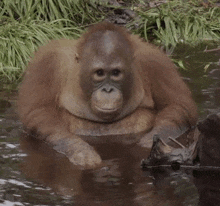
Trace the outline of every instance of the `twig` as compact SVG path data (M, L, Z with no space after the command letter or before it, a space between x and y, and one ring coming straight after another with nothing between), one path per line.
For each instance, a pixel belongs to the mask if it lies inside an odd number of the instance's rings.
M206 171L209 170L213 170L220 171L220 167L216 166L201 166L185 165L179 165L180 167L180 169L189 169L202 171L202 170ZM162 168L172 168L172 165L161 165L149 166L143 165L143 169L147 169Z
M170 140L177 144L184 149L185 147L185 146L181 144L181 143L174 139L170 137L168 137Z
M220 48L215 48L217 49L211 49L209 50L205 49L204 52L212 52L219 51L220 49Z

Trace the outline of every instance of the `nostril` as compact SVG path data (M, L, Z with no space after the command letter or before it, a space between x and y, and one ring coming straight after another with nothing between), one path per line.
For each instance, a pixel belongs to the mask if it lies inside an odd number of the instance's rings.
M109 93L113 91L113 88L110 88L108 92L109 92Z

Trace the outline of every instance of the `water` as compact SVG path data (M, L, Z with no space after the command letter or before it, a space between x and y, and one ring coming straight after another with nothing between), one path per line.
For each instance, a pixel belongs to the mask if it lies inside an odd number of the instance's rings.
M22 132L22 126L16 115L15 110L17 91L11 86L7 87L4 85L0 90L0 164L1 168L0 173L0 205L59 205L63 206L70 205L112 206L110 205L147 206L171 206L220 205L220 178L218 173L209 172L197 172L189 170L183 170L173 171L169 169L164 170L142 171L140 167L140 160L147 157L149 151L144 152L132 145L97 145L99 152L104 160L105 166L94 170L80 170L70 163L65 156L54 151L46 144L42 142L28 138L26 134ZM204 53L205 45L200 45L194 49L182 46L176 50L176 58L183 59L187 66L192 68L189 70L181 70L182 75L190 86L200 111L200 119L204 118L208 114L219 111L220 105L220 85L219 81L220 77L220 69L218 63L220 57L220 53L216 52L208 52ZM203 69L207 67L207 72Z

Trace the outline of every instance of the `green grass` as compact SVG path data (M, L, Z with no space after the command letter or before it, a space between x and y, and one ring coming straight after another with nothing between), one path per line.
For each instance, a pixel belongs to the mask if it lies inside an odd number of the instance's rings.
M0 5L2 9L0 13L0 17L7 16L13 19L20 21L28 20L30 19L39 21L43 20L44 21L52 21L60 19L67 19L72 21L75 25L79 25L79 24L83 25L89 23L100 20L101 15L101 11L98 10L96 2L99 0L58 0L60 1L54 0L1 0Z
M19 81L31 56L38 46L44 44L50 39L71 38L78 38L88 25L100 21L103 17L102 13L98 8L94 1L82 0L26 0L2 0L0 3L0 48L2 48L0 51L0 82L14 82Z
M147 9L144 7L140 8L136 8L137 12L140 17L137 21L135 21L130 24L130 28L134 28L137 23L139 26L138 30L137 28L135 32L140 34L148 41L152 41L156 44L162 45L166 47L175 46L179 43L196 44L204 40L220 40L220 7L209 7L207 8L200 4L198 0L190 1L175 0L168 3L163 4L158 7Z

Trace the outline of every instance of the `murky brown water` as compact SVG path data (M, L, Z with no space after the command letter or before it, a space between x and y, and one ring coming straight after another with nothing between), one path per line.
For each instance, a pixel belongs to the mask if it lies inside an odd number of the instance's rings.
M113 205L144 206L193 206L220 205L220 175L211 171L200 173L188 170L168 171L170 170L158 171L142 171L140 168L140 160L146 157L148 151L144 153L132 145L124 145L108 144L96 145L99 152L104 160L106 166L95 170L88 170L84 171L80 170L71 164L65 156L54 151L46 144L42 142L28 138L22 131L21 124L17 119L16 115L13 109L16 102L16 91L11 87L2 86L0 89L0 152L0 205L72 205L92 205L109 206ZM186 62L186 66L192 69L186 71L182 70L181 72L192 89L194 97L199 107L201 118L204 118L207 114L220 111L220 67L217 63L220 57L220 52L203 52L206 47L202 45L194 49L186 47L180 47L177 51L176 57L182 59ZM209 65L208 70L204 71L205 65Z

